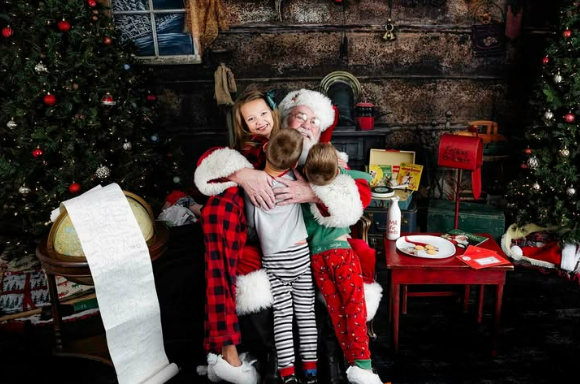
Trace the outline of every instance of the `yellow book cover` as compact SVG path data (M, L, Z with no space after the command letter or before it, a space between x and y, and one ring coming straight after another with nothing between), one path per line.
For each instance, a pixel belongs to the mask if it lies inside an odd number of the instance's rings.
M423 169L423 165L421 165L410 163L401 163L397 177L397 184L400 186L406 186L406 188L413 191L417 191L419 187L421 175Z
M372 178L371 183L371 187L384 186L390 186L390 182L392 178L392 165L386 165L370 164L369 167L369 173Z

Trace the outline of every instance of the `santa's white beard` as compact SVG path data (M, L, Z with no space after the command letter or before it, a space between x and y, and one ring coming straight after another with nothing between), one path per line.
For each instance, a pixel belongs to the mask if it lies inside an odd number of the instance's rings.
M316 144L317 144L320 138L319 134L318 137L311 137L303 136L303 147L301 155L297 163L301 166L305 164L307 156L311 148ZM287 116L282 118L281 128L284 129L290 128L288 126ZM306 131L305 128L299 127L295 129L297 129L301 134L304 131Z
M303 141L303 147L301 155L298 161L298 164L302 166L306 163L306 159L310 150L317 142L310 139L304 136Z

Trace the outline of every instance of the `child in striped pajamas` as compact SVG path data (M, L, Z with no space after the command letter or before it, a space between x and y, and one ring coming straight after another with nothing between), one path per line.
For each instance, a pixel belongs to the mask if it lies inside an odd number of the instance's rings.
M293 318L295 315L298 329L300 355L306 384L316 384L317 342L317 332L314 309L315 293L310 264L310 255L305 227L300 204L294 204L279 206L266 211L253 205L246 193L246 216L248 223L248 240L253 234L254 230L258 237L263 254L262 262L269 279L273 296L274 336L278 359L278 367L283 384L298 384L294 367ZM302 151L303 143L302 135L295 129L284 129L271 136L266 146L266 165L265 170L269 175L295 180L293 172ZM273 188L277 188L280 184L274 180Z
M381 378L372 370L366 321L367 315L361 266L358 258L347 241L350 231L349 227L335 227L315 203L302 204L312 258L312 272L317 285L323 296L340 345L350 366L347 370L347 378L351 384L382 384ZM327 187L335 190L347 190L354 187L354 178L366 178L370 184L370 175L362 172L340 169L335 148L329 143L319 143L310 148L303 171L317 196L324 194ZM350 209L347 205L342 209Z

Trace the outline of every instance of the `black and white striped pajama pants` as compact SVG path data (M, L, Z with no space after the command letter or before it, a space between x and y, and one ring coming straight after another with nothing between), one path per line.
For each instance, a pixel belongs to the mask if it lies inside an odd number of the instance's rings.
M302 362L312 362L317 360L317 332L314 307L315 293L310 262L310 255L308 243L291 246L284 251L268 255L264 255L262 264L268 275L274 300L273 306L275 343L278 356L278 368L283 369L294 365L295 358L294 353L293 333L292 329L293 323L293 315L296 316L299 340L299 352Z

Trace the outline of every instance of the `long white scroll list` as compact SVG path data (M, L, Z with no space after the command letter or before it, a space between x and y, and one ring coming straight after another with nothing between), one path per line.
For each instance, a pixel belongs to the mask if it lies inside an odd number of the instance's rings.
M63 202L77 233L90 268L105 330L108 347L116 372L119 384L162 384L178 373L178 367L174 364L169 364L164 348L160 316L160 309L155 287L152 267L148 247L125 195L117 184L110 184L105 187L91 190L78 197Z

